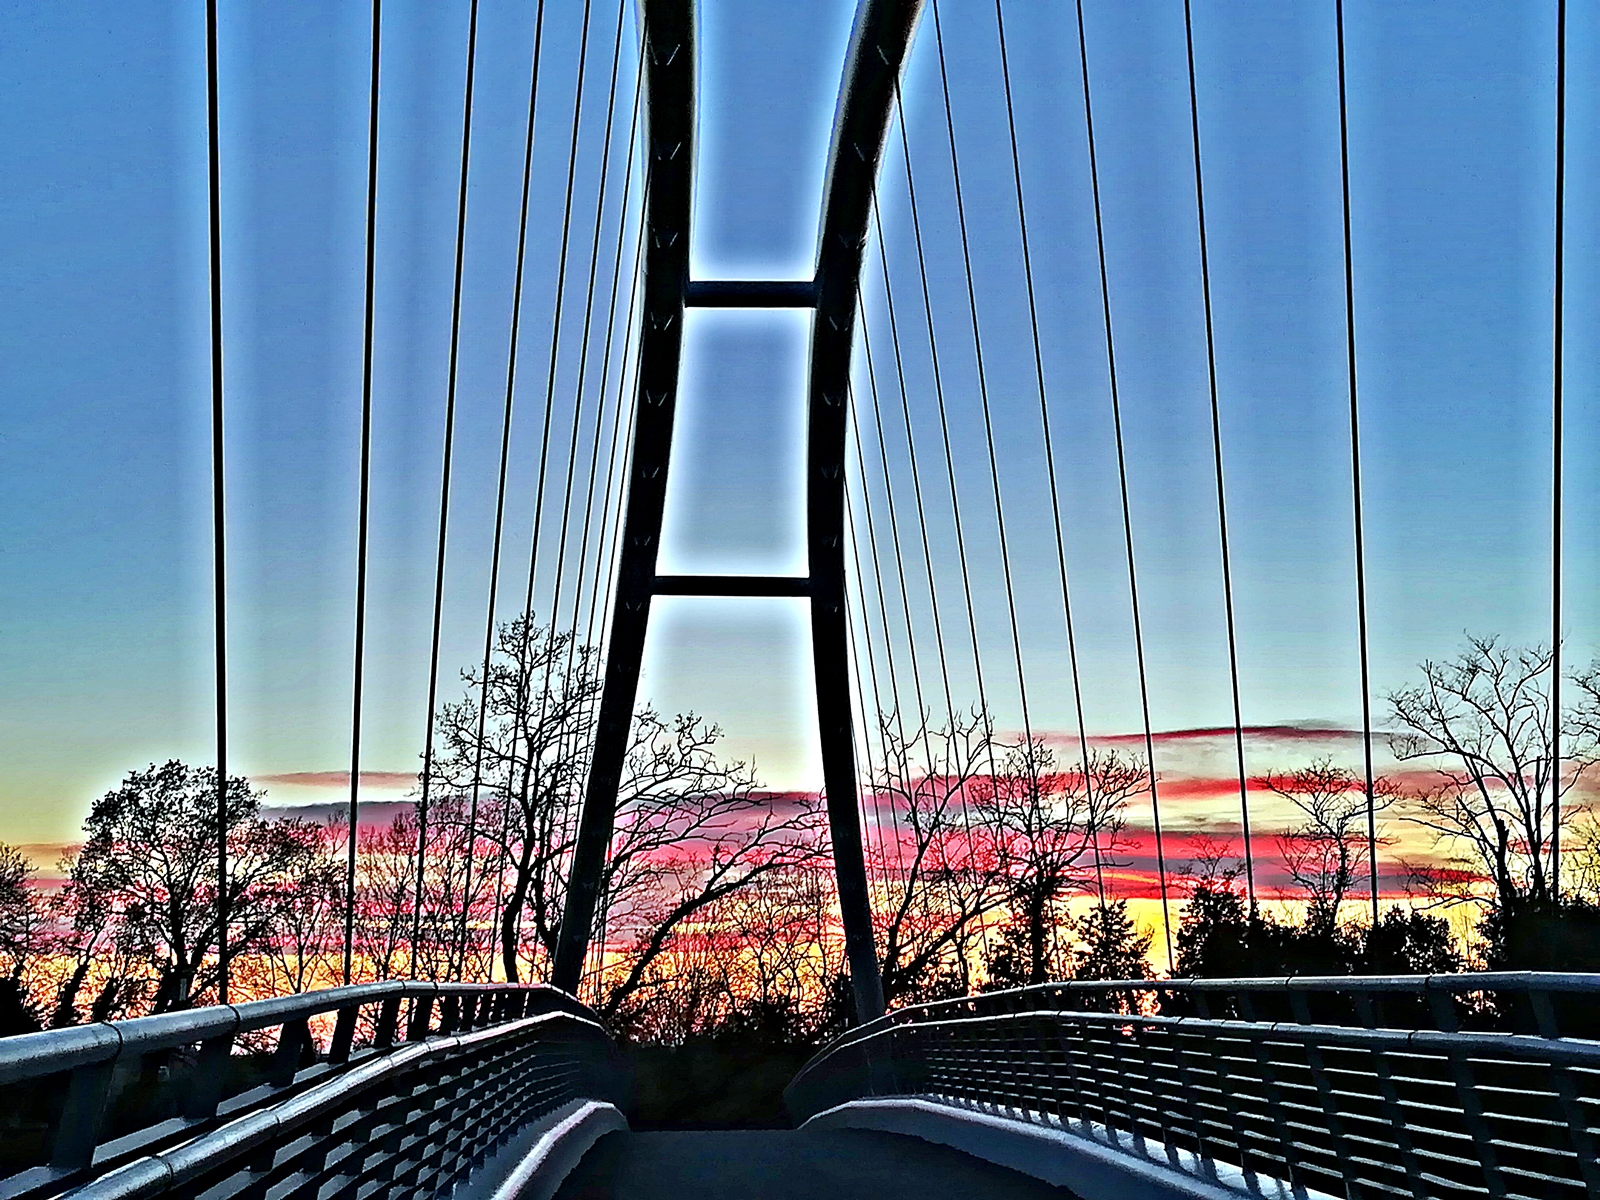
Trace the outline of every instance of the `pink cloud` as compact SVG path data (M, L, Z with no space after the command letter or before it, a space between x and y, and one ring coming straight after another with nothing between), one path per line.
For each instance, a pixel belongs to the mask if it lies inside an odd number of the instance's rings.
M348 802L332 802L295 805L262 805L261 814L266 819L294 818L319 824L345 819L348 814ZM360 805L360 830L370 831L388 828L395 816L402 813L409 814L413 811L412 801L374 800L363 800Z
M1296 725L1245 726L1242 731L1247 738L1320 743L1336 743L1361 738L1361 731L1332 726ZM1159 731L1152 732L1152 741L1157 744L1225 738L1231 739L1234 735L1233 726L1221 726ZM1143 745L1144 737L1142 732L1093 736L1091 742L1102 745Z

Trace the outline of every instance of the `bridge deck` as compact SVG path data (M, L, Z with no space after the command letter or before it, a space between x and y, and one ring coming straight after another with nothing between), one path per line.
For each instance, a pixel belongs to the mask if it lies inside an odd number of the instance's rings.
M826 1200L973 1200L974 1196L1002 1200L1061 1200L1070 1194L1018 1173L986 1163L949 1148L898 1135L853 1130L644 1132L612 1133L600 1140L565 1181L555 1200L630 1200L634 1197L705 1200L809 1200L820 1197Z

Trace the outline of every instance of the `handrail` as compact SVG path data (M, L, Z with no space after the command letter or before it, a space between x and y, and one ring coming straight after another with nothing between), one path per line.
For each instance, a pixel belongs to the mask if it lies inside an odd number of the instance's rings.
M235 1119L198 1138L139 1159L94 1180L73 1194L86 1200L142 1200L159 1195L264 1195L293 1180L297 1194L315 1195L331 1177L343 1178L351 1195L363 1185L384 1184L386 1194L445 1194L513 1131L576 1094L607 1093L606 1081L595 1076L581 1082L572 1076L572 1054L592 1060L610 1047L609 1039L597 1022L561 1010L493 1027L408 1045L314 1086L288 1100ZM437 1145L416 1138L408 1153L396 1153L371 1135L380 1127L406 1126L421 1118L438 1127ZM545 1065L545 1087L511 1087ZM440 1070L442 1078L415 1083L418 1073Z
M810 1061L785 1092L790 1111L799 1120L866 1098L906 1097L965 1107L1083 1137L1125 1152L1214 1179L1218 1162L1301 1191L1355 1195L1540 1197L1600 1195L1600 1042L1508 1032L1462 1032L1068 1010L1042 1007L1017 1012L884 1022L837 1040ZM1592 985L1568 977L1561 987L1587 993Z
M0 1038L0 1085L46 1085L63 1076L65 1095L49 1139L48 1161L0 1179L0 1200L51 1194L179 1140L192 1138L219 1122L266 1105L277 1104L331 1072L345 1076L354 1063L435 1037L501 1026L552 1012L596 1023L597 1016L571 996L545 985L483 984L422 981L386 981ZM108 1142L102 1135L116 1096L151 1056L198 1047L192 1080L178 1117L155 1120ZM237 1095L225 1096L226 1066L239 1036L277 1029L278 1038L264 1069L264 1082ZM337 1016L324 1051L313 1034L312 1021ZM370 1035L364 1047L356 1044L366 1014Z
M235 1004L210 1006L156 1015L49 1030L0 1038L0 1085L40 1078L131 1053L145 1054L195 1044L219 1037L280 1027L289 1022L395 999L412 1001L514 993L543 997L553 1006L581 1015L590 1011L569 996L546 985L522 985L390 981L320 990Z
M1427 1000L1427 1013L1437 1027L1448 1031L1460 1027L1460 1014L1448 1000L1482 994L1510 996L1526 1005L1541 1036L1561 1036L1557 1015L1549 1000L1551 996L1590 995L1600 1002L1600 974L1520 971L1377 976L1356 975L1058 981L926 1002L897 1009L853 1032L859 1033L885 1025L915 1022L957 1011L992 1014L1073 1007L1065 1002L1088 996L1100 1001L1118 996L1147 995L1164 1008L1168 998L1192 1001L1197 1016L1210 1017L1210 1001L1215 997L1234 1002L1242 1018L1255 1019L1253 1000L1276 997L1287 998L1294 1021L1308 1024L1313 1014L1299 1001L1312 996L1342 996L1352 1000L1355 1023L1379 1028L1398 1014L1369 1002L1389 996Z

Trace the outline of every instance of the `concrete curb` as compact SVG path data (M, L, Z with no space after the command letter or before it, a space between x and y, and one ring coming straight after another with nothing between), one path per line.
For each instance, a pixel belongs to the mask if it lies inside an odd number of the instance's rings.
M550 1200L570 1172L601 1137L613 1131L626 1131L629 1127L624 1114L612 1104L597 1101L575 1100L544 1116L519 1133L462 1188L458 1188L454 1200Z
M1239 1200L1240 1196L1268 1200L1323 1200L1321 1194L1296 1188L1281 1180L1242 1172L1233 1165L1200 1160L1190 1153L1089 1124L1080 1129L1043 1118L1033 1122L928 1096L855 1100L814 1115L801 1128L863 1129L901 1134L944 1145L1072 1191L1083 1200Z

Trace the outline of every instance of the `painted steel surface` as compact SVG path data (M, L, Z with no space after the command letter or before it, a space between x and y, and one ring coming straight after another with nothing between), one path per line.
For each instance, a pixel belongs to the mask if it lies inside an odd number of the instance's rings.
M0 1180L0 1198L51 1196L229 1128L307 1103L314 1092L329 1104L398 1070L426 1045L425 1059L437 1059L440 1039L472 1039L487 1046L508 1029L581 1031L581 1040L608 1042L593 1013L569 995L546 986L389 981L17 1036L0 1040L0 1087L33 1088L42 1099L59 1093L59 1114L53 1121L46 1160ZM106 1125L119 1095L132 1081L169 1074L186 1079L179 1088L177 1115L151 1097L149 1121L108 1141ZM260 1081L237 1094L225 1095L231 1060L262 1036L273 1048L257 1073Z
M1047 985L908 1008L839 1038L806 1065L786 1092L787 1107L798 1120L869 1097L920 1097L1072 1132L1123 1135L1202 1165L1223 1163L1263 1179L1336 1195L1600 1197L1600 1042L1560 1034L1552 1024L1538 1032L1462 1031L1453 1016L1460 999L1499 994L1509 1014L1526 1002L1541 1023L1539 998L1564 995L1592 1008L1600 976L1517 974L1362 979L1139 981ZM1436 1029L1164 1015L1149 1010L1165 999L1237 1006L1251 996L1411 998L1415 1013L1448 1015Z

